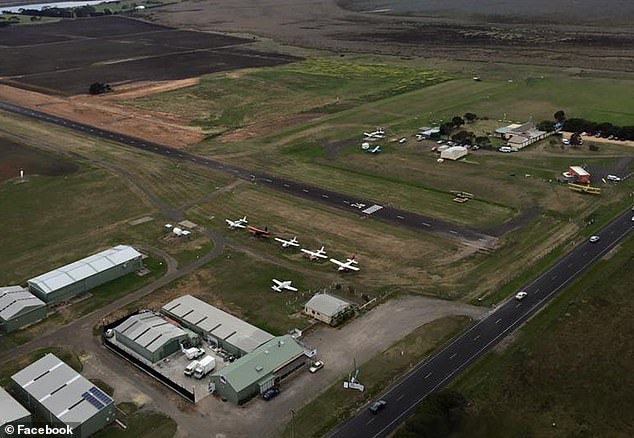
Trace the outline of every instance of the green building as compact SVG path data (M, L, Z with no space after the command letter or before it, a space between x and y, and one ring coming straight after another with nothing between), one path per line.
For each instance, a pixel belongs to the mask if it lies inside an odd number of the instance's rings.
M27 425L31 423L31 413L26 409L0 386L0 438L5 438L5 426L10 425L16 425L20 424Z
M132 247L124 245L119 245L83 259L28 280L29 291L47 303L54 303L70 299L100 285L141 269L143 265L142 260L142 255Z
M236 404L240 404L276 385L306 364L308 358L305 354L304 348L289 335L274 338L232 363L226 366L210 377L218 395Z
M114 328L115 337L117 341L133 351L138 355L152 363L154 363L180 350L180 343L185 343L189 338L187 333L182 329L169 322L160 315L152 312L144 312L130 317Z
M113 422L116 416L116 411L113 399L54 355L49 353L12 376L11 381L16 393L16 397L33 411L38 413L41 418L55 427L69 425L73 430L73 436L84 438L90 436Z
M47 309L45 303L25 289L20 286L0 287L0 332L5 333L9 333L16 330L44 319L47 315Z
M185 295L171 301L162 307L161 312L170 318L175 320L188 329L193 331L212 344L218 346L237 357L240 357L253 351L258 347L273 338L271 334L215 307L191 295Z

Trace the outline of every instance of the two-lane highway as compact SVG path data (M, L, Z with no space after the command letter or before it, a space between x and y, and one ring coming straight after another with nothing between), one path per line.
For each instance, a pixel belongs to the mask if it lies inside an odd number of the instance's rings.
M420 230L442 234L452 238L467 240L480 247L493 247L496 241L495 237L464 227L460 227L432 218L384 205L365 199L353 197L300 182L277 177L260 172L255 172L184 151L176 148L147 141L142 139L76 122L39 111L6 102L0 101L0 109L64 127L92 136L112 141L177 160L187 161L211 168L234 176L300 197L312 200L357 213L362 216L377 218L398 225Z
M419 403L430 394L449 383L454 377L538 311L544 305L583 271L624 239L634 228L634 211L627 211L597 233L601 240L594 242L584 241L549 269L522 289L528 293L523 300L510 299L493 311L485 318L467 330L440 351L419 365L378 398L388 401L386 408L375 416L364 408L332 433L330 437L343 438L370 438L386 436L408 417Z

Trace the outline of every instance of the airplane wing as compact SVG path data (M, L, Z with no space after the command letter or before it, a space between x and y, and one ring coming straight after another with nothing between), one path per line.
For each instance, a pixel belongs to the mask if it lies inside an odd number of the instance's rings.
M345 264L345 268L349 269L353 271L359 271L360 269L360 268L355 266L351 264Z
M276 279L272 279L273 283L274 283L278 286L282 285L282 282Z
M330 262L331 262L341 267L346 267L346 264L337 260L333 258L330 258Z
M281 238L277 238L277 236L274 240L283 244L286 244L287 242L287 241Z

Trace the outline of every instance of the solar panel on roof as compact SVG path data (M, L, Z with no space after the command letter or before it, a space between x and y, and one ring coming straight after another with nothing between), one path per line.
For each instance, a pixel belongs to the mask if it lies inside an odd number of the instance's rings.
M111 403L112 401L111 397L109 396L97 387L93 387L89 389L89 392L93 394L95 397L106 405Z
M95 396L88 392L84 392L82 395L83 398L90 403L96 408L100 411L105 405L95 397Z

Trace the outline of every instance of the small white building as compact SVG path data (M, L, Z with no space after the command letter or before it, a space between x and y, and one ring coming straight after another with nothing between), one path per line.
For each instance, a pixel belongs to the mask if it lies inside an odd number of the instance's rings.
M304 305L303 313L313 318L333 326L343 320L348 312L352 308L352 304L334 296L323 293L317 293Z
M442 150L440 156L442 159L457 160L467 155L468 151L466 147L460 146L454 146L446 149Z

